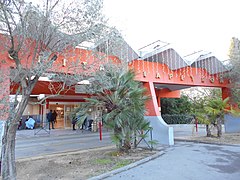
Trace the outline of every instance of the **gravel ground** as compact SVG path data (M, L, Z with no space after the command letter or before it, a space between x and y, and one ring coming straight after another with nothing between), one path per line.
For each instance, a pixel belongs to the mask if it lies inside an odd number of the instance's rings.
M43 157L24 159L17 161L17 179L22 180L54 180L63 179L65 180L86 179L121 167L149 156L154 154L158 151L151 151L148 149L143 149L139 148L132 151L128 154L121 154L117 153L115 147L104 147L106 148L91 149L77 152L61 154L57 154Z

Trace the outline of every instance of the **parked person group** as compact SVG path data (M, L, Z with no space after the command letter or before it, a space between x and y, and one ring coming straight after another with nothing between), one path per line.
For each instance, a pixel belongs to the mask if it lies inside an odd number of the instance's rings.
M91 116L87 116L84 120L80 128L80 129L85 130L90 130L91 132L92 127L91 129L93 121ZM72 120L73 130L77 130L76 129L75 127L79 117L73 116Z
M91 116L87 116L87 117L84 122L85 130L93 131L92 130L92 126L93 120Z

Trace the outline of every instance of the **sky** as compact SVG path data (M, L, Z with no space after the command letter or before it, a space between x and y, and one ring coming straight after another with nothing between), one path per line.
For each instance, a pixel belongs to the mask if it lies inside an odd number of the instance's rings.
M234 37L240 38L240 0L104 0L104 12L109 21L110 24L117 27L122 33L126 41L136 50L154 41L159 40L171 43L177 52L182 56L201 50L213 52L219 60L226 60L230 44L231 38Z

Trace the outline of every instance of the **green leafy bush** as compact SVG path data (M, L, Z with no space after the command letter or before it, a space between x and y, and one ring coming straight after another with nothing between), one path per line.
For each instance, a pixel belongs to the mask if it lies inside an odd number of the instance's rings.
M182 114L178 114L172 115L168 114L164 114L163 116L162 114L162 117L167 124L190 124L191 122L192 120L193 122L194 117L190 115Z

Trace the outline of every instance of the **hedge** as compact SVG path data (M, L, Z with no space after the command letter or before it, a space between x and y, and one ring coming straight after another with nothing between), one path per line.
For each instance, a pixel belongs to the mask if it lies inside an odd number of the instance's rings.
M184 114L178 114L172 115L168 114L164 114L163 116L162 114L162 117L167 124L190 124L191 122L194 118L193 116Z

